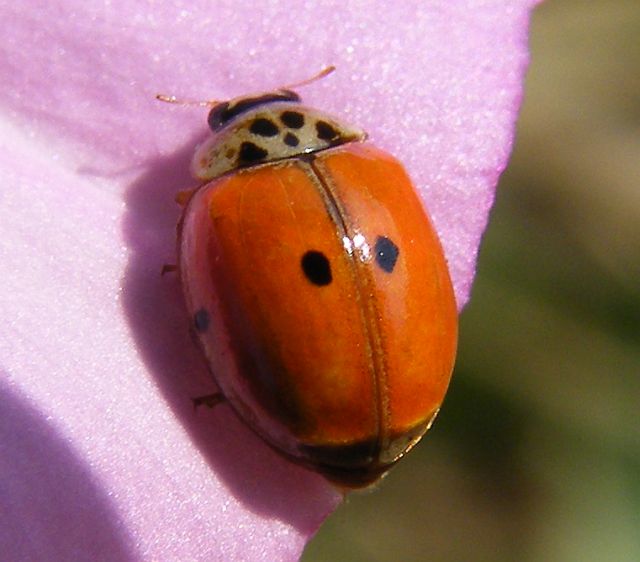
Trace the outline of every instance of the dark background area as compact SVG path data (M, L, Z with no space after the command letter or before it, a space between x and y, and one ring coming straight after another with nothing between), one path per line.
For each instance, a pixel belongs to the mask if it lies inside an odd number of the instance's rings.
M464 561L594 561L637 562L640 558L640 180L640 3L636 0L549 0L534 13L531 31L532 60L513 158L501 180L491 221L483 243L472 300L461 316L460 350L453 381L438 420L424 441L373 491L354 494L331 516L305 551L303 562Z

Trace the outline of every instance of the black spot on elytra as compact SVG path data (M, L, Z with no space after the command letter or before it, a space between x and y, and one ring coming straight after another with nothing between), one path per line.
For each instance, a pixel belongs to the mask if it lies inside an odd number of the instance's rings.
M210 319L208 311L204 308L200 308L194 315L194 324L197 332L202 333L206 332L208 328Z
M287 146L294 147L298 145L299 144L299 140L297 136L291 133L287 133L284 138L284 142Z
M396 264L399 254L399 250L395 243L385 236L379 236L376 241L375 248L375 259L377 263L385 272L390 273L392 272Z
M265 159L268 154L268 151L251 142L243 142L240 147L239 157L240 163L248 164L257 162Z
M339 135L339 133L333 126L328 123L324 121L317 121L316 124L316 131L319 139L329 141L336 139Z
M304 124L304 116L302 113L294 111L286 111L281 114L280 118L283 124L290 128L297 129L301 128Z
M265 118L256 118L251 124L249 129L251 133L261 136L266 137L271 137L276 135L279 133L279 129L277 125L270 120Z
M330 264L328 259L321 251L312 250L305 253L301 260L302 269L305 275L310 282L318 286L326 286L332 282L332 274Z

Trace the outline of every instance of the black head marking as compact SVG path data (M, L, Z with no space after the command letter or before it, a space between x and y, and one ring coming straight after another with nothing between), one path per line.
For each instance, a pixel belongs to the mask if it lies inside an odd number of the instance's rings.
M329 141L335 140L339 136L339 132L330 124L324 121L317 121L316 124L316 131L319 139Z
M214 106L209 112L207 120L209 128L214 132L221 128L224 123L229 119L226 116L228 112L229 104L228 102L224 102Z
M257 135L265 137L271 137L276 136L279 132L279 128L274 122L269 119L263 118L256 118L251 124L249 128L250 132Z
M301 267L307 279L316 286L324 286L329 285L332 281L332 275L330 263L327 257L322 252L314 250L310 250L304 254L301 260Z
M282 101L299 102L300 98L298 94L289 90L279 90L256 96L245 97L230 101L218 104L211 109L208 116L208 124L211 130L216 132L234 118L239 115L259 106Z
M297 136L291 133L287 133L284 138L284 143L288 146L293 147L298 146L299 142L299 140Z
M381 269L388 273L392 272L396 264L399 254L399 249L395 243L385 236L379 236L376 241L375 248L375 259L377 264L379 265Z
M202 333L206 332L209 326L210 318L208 311L204 308L200 308L194 315L194 325L197 332Z
M281 114L280 118L283 124L288 127L293 129L297 129L301 128L304 124L304 116L302 113L295 111L285 111Z
M240 165L245 165L259 162L265 159L268 155L268 151L251 142L246 141L241 144L239 154L239 161Z

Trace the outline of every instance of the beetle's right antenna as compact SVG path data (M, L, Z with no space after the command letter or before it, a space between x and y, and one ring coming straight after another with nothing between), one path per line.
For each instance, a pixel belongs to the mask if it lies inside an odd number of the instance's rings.
M299 82L292 84L287 85L281 88L283 90L294 90L300 87L307 85L323 78L335 71L336 69L335 65L331 65L324 68L316 74L311 77Z
M157 94L156 99L163 102L187 106L210 107L214 107L222 102L218 100L194 100L180 99L173 95L169 95ZM335 71L337 69L333 64L324 68L316 74L311 77L299 82L284 86L279 90L294 90L300 87L307 85L323 78Z

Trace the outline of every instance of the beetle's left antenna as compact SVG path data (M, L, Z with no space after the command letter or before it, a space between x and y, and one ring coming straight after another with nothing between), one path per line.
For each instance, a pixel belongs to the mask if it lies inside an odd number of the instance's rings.
M173 95L169 95L157 94L156 99L163 102L187 106L212 107L220 103L218 100L187 100L178 98Z
M213 107L221 103L219 100L194 100L180 99L173 95L169 95L157 94L156 99L163 102L187 106L209 107ZM331 65L324 68L313 76L302 81L286 85L278 89L280 90L293 90L300 87L305 86L323 78L336 70L335 65Z

